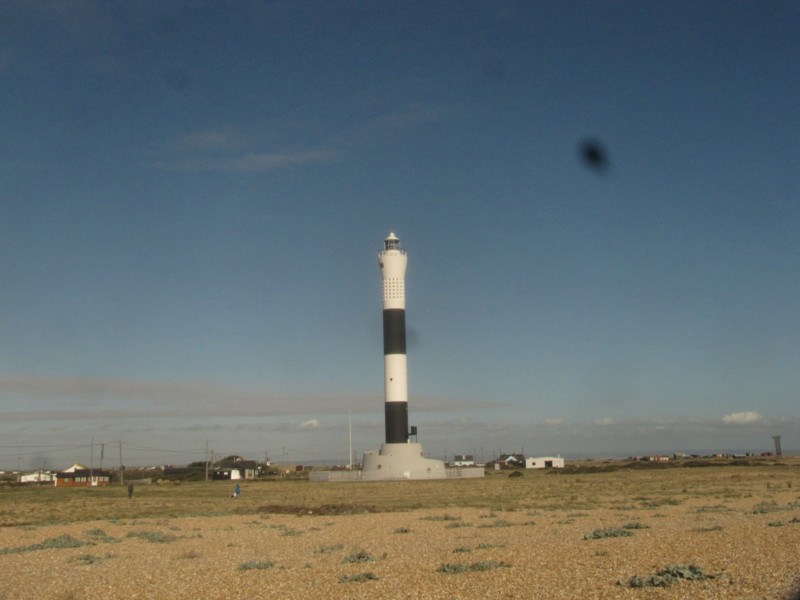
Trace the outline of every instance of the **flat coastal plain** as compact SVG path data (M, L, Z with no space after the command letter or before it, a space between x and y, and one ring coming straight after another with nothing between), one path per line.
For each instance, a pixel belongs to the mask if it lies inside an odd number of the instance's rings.
M2 488L0 496L0 599L113 599L262 598L467 599L710 598L796 599L800 568L800 462L789 460L745 466L567 471L555 473L525 471L521 476L493 472L484 479L422 482L318 483L290 480L243 482L241 499L231 499L232 482L137 485L130 500L123 485L92 489Z

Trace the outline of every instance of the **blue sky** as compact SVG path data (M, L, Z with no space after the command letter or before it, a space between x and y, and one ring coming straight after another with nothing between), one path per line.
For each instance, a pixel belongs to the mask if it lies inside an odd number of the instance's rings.
M170 2L107 3L75 0L0 5L0 466L64 466L89 459L91 442L122 446L129 465L202 460L203 449L299 462L347 460L349 412L356 452L377 448L383 440L383 368L378 250L390 229L409 252L407 303L410 417L429 456L506 451L583 457L705 450L769 451L773 435L782 435L784 449L800 450L800 236L800 6L793 2ZM587 138L601 141L609 166L600 172L583 163L577 148Z

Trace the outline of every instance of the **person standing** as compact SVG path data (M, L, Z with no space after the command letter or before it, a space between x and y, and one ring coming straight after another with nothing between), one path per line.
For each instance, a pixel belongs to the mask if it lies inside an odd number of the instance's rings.
M233 496L236 500L240 496L241 490L240 485L238 482L235 487L234 493Z

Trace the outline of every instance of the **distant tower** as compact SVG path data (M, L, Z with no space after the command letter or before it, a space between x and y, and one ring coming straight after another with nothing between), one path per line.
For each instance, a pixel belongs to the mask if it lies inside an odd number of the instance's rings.
M775 449L775 453L778 458L782 458L781 441L781 436L777 435L773 437Z
M407 263L407 254L400 246L400 239L391 231L384 242L384 248L379 254L379 262L383 285L383 319L385 410L385 424L386 444L403 443L408 442L408 407L407 368L405 322L405 274Z

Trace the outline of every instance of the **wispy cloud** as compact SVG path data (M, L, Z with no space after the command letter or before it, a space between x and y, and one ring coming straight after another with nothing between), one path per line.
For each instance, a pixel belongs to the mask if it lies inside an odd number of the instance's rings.
M14 408L0 411L3 421L36 421L176 417L240 417L318 415L344 415L351 411L366 414L383 411L383 400L380 390L372 394L349 390L336 393L305 393L287 394L274 390L222 384L210 381L152 381L94 378L47 378L30 376L0 377L0 406ZM496 405L433 396L418 398L415 408L416 412L450 412L486 408Z
M165 417L185 415L195 417L230 416L299 415L313 413L346 413L349 407L365 412L381 409L380 397L351 392L339 394L284 394L273 390L235 386L206 381L152 381L84 378L0 377L0 398L5 406L17 407L2 412L3 420L102 419L129 417Z
M339 155L334 151L322 149L315 150L268 152L249 152L239 156L231 157L200 157L196 156L155 161L151 164L156 168L168 171L222 171L245 172L266 172L307 165L327 163L337 159Z
M404 130L422 124L434 123L442 120L448 116L450 110L443 106L427 106L417 105L406 109L387 113L374 118L369 123L366 128L369 131L374 132L394 130Z
M239 158L219 162L219 167L225 170L249 172L277 170L295 166L324 163L329 162L337 158L337 153L327 150L310 150L297 152L283 152L249 153Z
M161 170L194 172L203 171L225 171L249 173L266 172L332 162L340 159L354 149L387 143L404 132L452 117L453 110L444 106L415 105L362 119L345 129L320 135L318 128L311 122L276 123L257 125L248 128L229 126L212 127L186 133L158 144L158 151L164 155L150 162L151 166Z
M607 417L602 418L594 419L593 424L597 426L606 426L615 425L617 422L613 418Z
M248 137L240 133L229 127L222 127L224 128L202 130L184 134L166 144L167 148L188 151L199 151L227 149L240 147L249 142Z
M737 412L726 414L722 419L723 423L734 425L742 425L762 422L764 418L761 414L756 411L744 411L742 412Z
M317 419L309 419L299 424L297 427L298 430L314 430L319 429L320 425L320 421Z
M543 419L542 424L548 426L555 426L562 425L564 421L563 418L547 418Z

